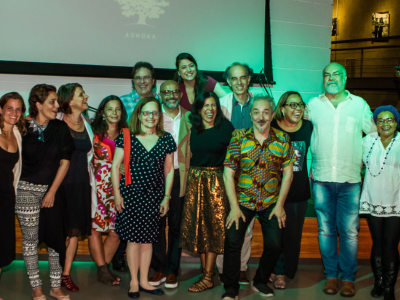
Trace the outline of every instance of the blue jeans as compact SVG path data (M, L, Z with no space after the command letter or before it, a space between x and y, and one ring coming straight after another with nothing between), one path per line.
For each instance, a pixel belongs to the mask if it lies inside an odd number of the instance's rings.
M360 225L359 220L360 183L342 183L313 181L312 189L314 197L316 211L318 222L318 236L320 249L325 270L325 274L326 278L338 278L340 269L342 280L354 282L355 278L354 275L357 269L358 233ZM337 233L339 234L340 248L340 255L338 255L337 246Z

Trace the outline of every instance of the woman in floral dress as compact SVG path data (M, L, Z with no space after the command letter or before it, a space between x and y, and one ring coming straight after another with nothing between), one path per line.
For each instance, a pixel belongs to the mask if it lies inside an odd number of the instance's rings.
M111 95L102 100L99 106L94 120L92 126L94 134L94 153L93 162L96 187L96 195L92 195L97 199L97 206L92 208L92 234L89 238L89 245L92 256L98 267L97 276L98 281L108 285L118 285L121 278L111 273L108 266L118 247L120 241L118 236L114 231L116 215L113 190L111 182L111 166L115 149L115 140L122 128L127 127L126 122L126 111L120 99L117 96ZM102 233L108 233L106 240L102 244Z

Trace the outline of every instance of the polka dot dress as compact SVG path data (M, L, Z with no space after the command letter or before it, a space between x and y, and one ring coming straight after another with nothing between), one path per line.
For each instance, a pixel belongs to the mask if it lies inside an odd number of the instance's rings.
M164 136L159 138L155 146L148 152L135 136L131 134L131 144L130 167L132 184L125 187L125 175L122 174L120 188L125 208L122 213L117 213L117 217L115 227L115 231L122 240L138 243L152 243L157 242L159 232L160 212L159 214L160 205L165 193L164 164L166 155L176 151L176 144L171 135L167 131ZM116 147L123 148L123 135L121 132L115 141Z

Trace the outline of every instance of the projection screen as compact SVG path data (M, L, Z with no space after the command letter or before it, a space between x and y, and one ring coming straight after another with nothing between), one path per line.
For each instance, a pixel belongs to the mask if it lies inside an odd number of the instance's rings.
M261 0L86 0L18 0L2 0L0 6L0 61L0 72L25 73L24 67L37 73L60 73L55 75L65 75L66 72L77 76L89 74L103 76L100 66L112 67L104 70L121 74L109 74L109 77L126 77L127 67L131 68L137 61L148 61L157 69L175 69L175 57L182 52L190 52L196 59L201 70L221 72L230 64L235 61L248 63L257 73L264 67L271 69L270 48L269 24L269 1ZM10 70L14 66L16 71Z

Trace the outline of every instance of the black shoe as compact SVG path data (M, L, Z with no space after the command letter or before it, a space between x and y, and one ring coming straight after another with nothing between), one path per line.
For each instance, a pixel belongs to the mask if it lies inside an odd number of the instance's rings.
M128 290L128 297L134 299L140 298L138 297L140 296L139 291L137 292L129 292L130 288Z
M271 297L274 296L274 292L267 284L259 283L253 283L253 285L251 285L252 290L257 291L259 292L261 296L267 297Z
M164 295L164 292L160 289L151 290L147 290L143 288L139 285L139 291L148 293L154 295Z
M128 272L129 270L128 266L124 258L124 255L115 255L112 261L112 266L114 271L121 272Z
M394 287L397 279L398 269L398 263L396 262L391 262L389 263L384 263L383 266L383 280L382 284L384 288L383 297L384 295L384 300L395 300Z
M381 297L383 294L384 289L382 285L383 268L382 265L382 258L380 257L371 257L370 262L371 262L371 266L374 274L375 280L374 287L371 291L371 296L377 298Z

